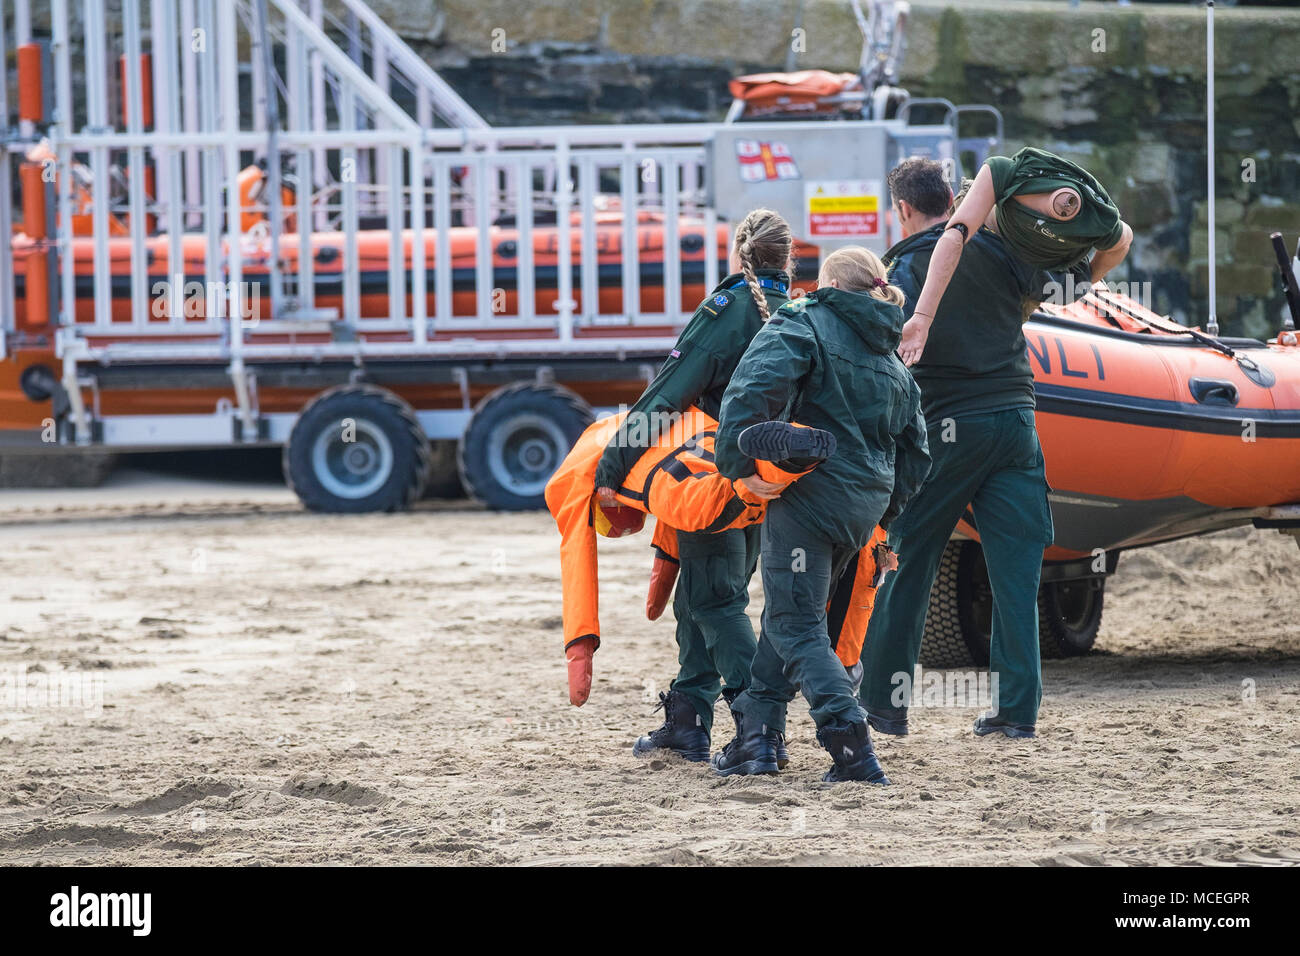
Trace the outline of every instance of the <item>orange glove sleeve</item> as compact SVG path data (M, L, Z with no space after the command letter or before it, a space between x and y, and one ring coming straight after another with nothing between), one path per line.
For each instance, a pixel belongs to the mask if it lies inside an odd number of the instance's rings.
M566 648L566 656L570 702L575 706L582 706L589 697L592 681L592 658L597 645L597 638L589 636L576 640Z

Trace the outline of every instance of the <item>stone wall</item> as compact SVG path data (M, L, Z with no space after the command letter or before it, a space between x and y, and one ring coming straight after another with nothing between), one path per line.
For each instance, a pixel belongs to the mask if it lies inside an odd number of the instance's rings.
M1087 165L1111 190L1138 236L1125 279L1151 283L1154 307L1188 320L1204 321L1206 287L1204 14L1198 7L1086 3L1072 10L1063 1L983 0L949 3L915 0L903 81L915 95L942 95L959 102L991 102L1005 112L1007 151L1033 142ZM806 31L806 50L793 58L796 68L855 69L861 47L858 32L844 0L405 0L375 0L375 7L491 122L499 125L720 120L729 100L725 82L737 73L784 68L796 24ZM1278 327L1282 304L1266 236L1279 228L1294 242L1300 230L1300 10L1222 8L1216 17L1218 133L1218 309L1225 333L1265 335ZM1243 179L1243 160L1254 174Z

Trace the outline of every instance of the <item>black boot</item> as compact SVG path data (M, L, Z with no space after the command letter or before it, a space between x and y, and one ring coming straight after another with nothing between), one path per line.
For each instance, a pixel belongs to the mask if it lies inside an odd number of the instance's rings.
M1036 735L1034 724L1021 724L1004 721L992 715L984 714L975 721L973 730L976 736L986 736L993 733L1001 733L1011 739L1034 739Z
M660 693L657 709L662 708L665 713L664 723L656 730L636 740L633 749L635 755L641 756L660 749L670 750L689 761L700 762L709 760L711 739L693 705L685 695L671 689L668 693Z
M769 736L771 737L779 769L784 770L790 764L789 755L784 736L781 732L770 731ZM723 689L722 696L729 708L742 691L738 690ZM733 711L733 719L735 715Z
M783 734L778 732L773 731L770 735L773 739L773 744L777 762L778 768L784 770L789 765L790 759L785 739Z
M755 424L743 430L738 437L738 444L742 453L752 458L774 462L780 462L792 459L806 459L817 461L831 457L836 451L836 438L831 432L811 427L799 427L780 421L769 421Z
M865 706L870 727L880 733L897 736L905 736L909 734L908 723L908 710L905 706L900 708L888 707L869 707Z
M771 731L766 725L733 710L732 714L736 724L736 736L723 750L712 757L712 766L719 775L777 774L779 768L774 738L781 736Z
M823 780L827 782L859 781L887 785L889 781L875 756L866 722L860 719L854 723L840 722L826 725L817 731L817 739L831 755L834 761L832 768L824 775Z

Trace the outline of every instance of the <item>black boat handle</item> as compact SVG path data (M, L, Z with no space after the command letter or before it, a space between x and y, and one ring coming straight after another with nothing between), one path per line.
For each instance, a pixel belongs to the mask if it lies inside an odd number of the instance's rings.
M1236 406L1239 400L1239 393L1236 385L1229 381L1218 379L1191 378L1188 383L1193 396L1198 403L1214 405Z

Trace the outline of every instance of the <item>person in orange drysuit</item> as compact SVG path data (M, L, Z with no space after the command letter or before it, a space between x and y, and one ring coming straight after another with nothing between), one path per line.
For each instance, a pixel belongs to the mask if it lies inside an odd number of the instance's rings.
M560 530L564 644L568 663L570 702L580 707L589 697L592 678L591 654L581 652L591 645L599 646L597 536L618 537L642 531L647 513L658 518L652 541L656 553L646 616L656 620L671 596L677 565L677 532L714 533L754 526L763 520L768 502L752 494L744 484L718 475L713 459L713 441L717 420L692 408L636 460L612 506L603 505L593 493L591 480L604 447L623 422L625 415L606 417L589 426L548 483L545 493L547 505ZM847 669L857 666L879 579L893 564L886 564L883 532L879 529L852 563L828 608L835 650ZM782 490L816 466L816 459L755 463L759 476Z
M749 527L761 522L767 504L741 484L718 476L712 458L712 442L717 420L692 408L636 460L610 506L599 501L594 493L593 479L601 456L611 436L617 432L627 414L603 418L587 428L547 485L544 497L561 533L564 643L570 671L570 699L577 706L585 702L590 691L591 654L600 643L596 541L598 535L616 537L642 530L646 513L659 517L653 540L658 555L652 582L658 593L651 598L656 618L672 588L677 558L676 531L712 533ZM783 487L801 474L764 461L759 469L766 480Z

